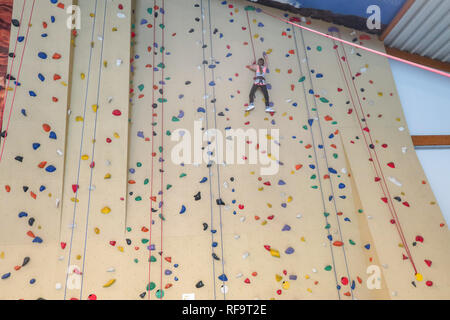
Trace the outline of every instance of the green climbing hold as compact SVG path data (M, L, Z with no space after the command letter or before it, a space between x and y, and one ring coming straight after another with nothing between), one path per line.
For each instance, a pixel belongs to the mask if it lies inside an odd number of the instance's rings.
M313 180L314 180L318 177L314 174L313 174L310 179Z
M305 81L306 77L304 76L303 76L297 81L300 83L304 81Z
M355 245L355 242L353 240L349 239L349 242L351 245Z
M143 244L147 244L149 241L149 239L145 239L145 238L141 240Z
M322 47L321 46L317 46L317 51L321 52L322 51Z
M180 119L174 116L172 118L172 122L179 122L180 120Z
M334 153L333 155L334 159L337 159L338 158L338 154Z
M158 260L152 255L150 259L150 262L155 262Z
M142 92L144 90L145 86L142 84L138 86L138 89Z
M144 185L148 185L149 183L149 179L148 178L144 180Z
M167 136L171 136L171 132L168 130L167 129L166 134Z
M135 198L135 201L139 201L137 202L142 201L142 197L140 196L139 196Z
M329 103L329 99L328 101L327 99L322 97L321 99L320 97L320 101L324 103Z
M325 212L324 211L324 216L327 217L330 215L329 213Z
M169 183L166 187L166 190L168 190L172 188L173 186L170 184Z
M182 178L187 176L187 174L185 173L183 173L178 177Z
M127 229L127 232L131 232L132 230L132 228L131 227L127 227L126 231Z
M325 227L325 229L330 229L331 225L328 223Z
M303 127L304 130L308 130L308 128L305 124Z
M246 6L245 9L245 11L254 11L257 9L253 6Z
M151 16L153 13L153 8L148 8L147 11Z
M137 165L137 167L140 167L138 168L142 167L142 163L140 162L138 162Z
M333 268L329 265L328 265L323 269L326 271L331 271L332 269Z
M156 284L153 282L149 282L151 283L147 285L147 291L152 291L154 288L155 290Z
M157 290L156 292L156 296L158 299L162 299L164 296L164 291L162 290Z

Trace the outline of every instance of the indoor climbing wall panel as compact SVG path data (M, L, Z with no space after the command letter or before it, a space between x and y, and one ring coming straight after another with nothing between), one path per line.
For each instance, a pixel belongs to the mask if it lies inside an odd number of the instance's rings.
M0 210L2 222L0 224L0 263L3 279L0 292L1 298L36 298L44 295L53 285L45 280L39 284L39 274L45 273L52 274L55 266L42 257L54 257L58 234L63 186L67 109L69 89L70 41L71 32L66 26L66 9L73 1L42 1L14 1L8 72L10 76L7 82L7 96L4 115L3 128L7 133L7 138L1 140L0 180L2 185L0 193Z
M127 168L128 156L128 118L130 66L130 44L121 40L129 38L131 23L131 7L129 3L123 5L119 2L102 0L91 1L85 0L78 3L80 7L83 27L78 31L74 41L71 106L69 120L65 184L64 205L61 223L61 234L59 248L59 266L58 283L62 283L61 297L82 299L87 297L86 291L102 287L104 278L108 276L107 270L112 259L106 257L110 253L96 246L100 243L107 242L118 234L124 235L126 216Z
M40 291L25 290L27 298L94 299L374 299L447 298L449 293L448 252L449 232L415 154L387 60L286 23L290 22L381 51L383 44L370 36L323 22L290 15L246 1L186 0L87 1L80 1L83 27L74 37L62 214L54 222L61 236L50 244L52 276L47 268L37 268L34 285L22 279L21 288L38 287ZM261 57L267 52L270 104L277 112L264 113L265 101L257 91L254 111L245 112L254 75L245 67ZM232 157L226 147L239 130L248 130L242 139L245 151ZM2 275L0 286L9 286L16 298L25 296L14 289L18 279ZM20 252L13 246L14 261L30 255L31 247L23 245ZM9 275L4 261L11 258L4 253L0 274ZM15 215L8 230L20 230ZM380 290L368 287L379 282ZM256 154L257 163L250 163Z

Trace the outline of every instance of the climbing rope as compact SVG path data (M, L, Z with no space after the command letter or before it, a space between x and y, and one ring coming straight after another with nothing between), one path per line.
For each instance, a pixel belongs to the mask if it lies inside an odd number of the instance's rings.
M17 89L18 85L19 87L19 82L22 68L23 60L27 45L28 41L29 31L31 26L31 22L33 15L36 0L33 0L31 11L28 23L24 46L22 53L18 71L17 77L10 109L6 128L6 134L1 148L0 157L0 164L2 160L5 147L12 115ZM8 90L11 73L8 80L8 87L5 89ZM5 98L5 105L6 103L6 96ZM2 118L2 122L3 124L3 120Z
M77 179L74 206L72 223L71 232L71 236L69 248L69 254L64 293L64 300L66 300L67 294L67 284L69 276L69 271L71 263L71 256L75 224L76 217L77 201L78 203L79 186L81 166L82 151L83 147L85 128L85 121L83 121L82 128L80 146L79 156L78 160ZM88 64L88 68L87 81L85 93L83 119L86 119L87 102L90 85L89 87L90 80L93 46L90 46L89 60ZM96 24L97 16L97 8L98 0L95 0L94 18L92 23L91 44L94 40L94 33Z
M0 118L0 133L2 132L3 124L4 111L6 104L8 96L9 91L9 87L15 60L16 56L16 54L17 46L22 25L23 16L25 7L26 1L24 1L22 6L21 17L20 17L18 30L15 42L13 53L10 69L8 75L8 79L6 87L3 89L6 91L5 94L3 104L0 109L1 113ZM0 139L0 144L2 144L1 137ZM1 156L0 158L0 163L1 161ZM6 134L7 136L7 132L6 130Z
M94 166L91 166L90 174L90 178L88 198L88 202L85 233L84 240L84 252L83 256L81 285L80 296L80 300L82 299L83 289L85 271L85 265L88 239L88 231L89 223L90 209L92 190L93 174ZM104 9L103 21L102 36L101 55L100 53L99 67L98 86L97 90L96 103L97 107L99 104L100 92L103 67L102 69L104 47L105 37L105 33L107 5L107 0L104 0L105 4ZM95 112L94 131L93 137L92 156L92 163L95 163L95 156L96 142L97 132L98 116L98 112Z
M354 90L356 94L361 114L361 118L351 92L350 86L347 79L342 62L339 56L338 48L335 41L333 39L333 43L338 61L353 105L355 109L355 116L358 121L370 158L372 151L375 156L375 159L378 165L379 169L377 169L376 165L372 160L371 162L377 177L381 176L381 182L380 186L384 196L388 200L387 204L392 217L394 219L396 228L398 232L403 245L416 275L418 273L401 226L399 219L392 201L390 193L382 169L377 153L375 149L371 150L367 137L368 136L372 145L374 145L370 130L366 133L363 127L360 119L364 117L364 112L359 94L356 88L354 78L352 81ZM347 55L345 49L343 48L345 59L350 76L353 75L352 74ZM369 128L366 119L367 128ZM338 33L339 38L342 36Z

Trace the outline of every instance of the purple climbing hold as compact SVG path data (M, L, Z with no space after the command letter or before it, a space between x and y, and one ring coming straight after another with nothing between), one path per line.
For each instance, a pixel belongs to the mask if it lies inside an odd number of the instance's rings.
M292 228L288 225L284 225L284 228L283 226L282 231L290 231L291 229Z
M285 251L286 254L293 254L295 250L291 247L288 247Z

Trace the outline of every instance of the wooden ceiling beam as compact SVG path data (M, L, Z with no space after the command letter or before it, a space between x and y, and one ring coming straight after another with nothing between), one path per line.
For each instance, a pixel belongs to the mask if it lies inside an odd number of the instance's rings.
M446 146L450 147L450 135L420 135L418 136L412 136L413 143L415 147L425 147L442 146Z

